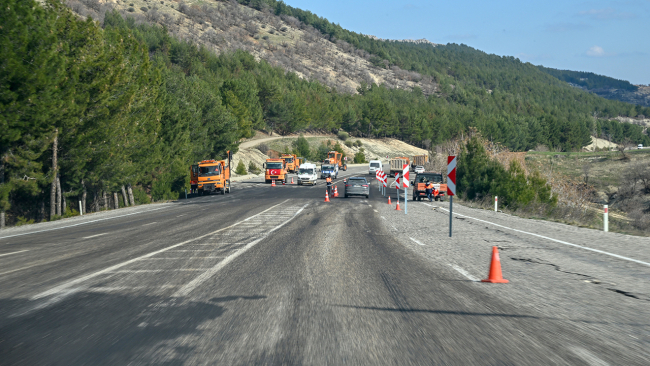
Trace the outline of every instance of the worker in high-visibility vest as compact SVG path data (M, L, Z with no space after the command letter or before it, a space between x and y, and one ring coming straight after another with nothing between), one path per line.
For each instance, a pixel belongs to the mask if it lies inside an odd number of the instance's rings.
M425 191L428 198L431 203L432 200L432 195L434 188L434 186L432 182L430 181L428 181L425 187L426 191Z

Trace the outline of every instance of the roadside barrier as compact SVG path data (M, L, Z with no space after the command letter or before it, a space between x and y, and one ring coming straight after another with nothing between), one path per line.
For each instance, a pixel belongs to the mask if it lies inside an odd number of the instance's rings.
M496 283L507 283L510 281L503 279L502 275L501 264L497 246L493 246L491 263L489 272L488 279L481 280L481 282Z
M276 186L275 181L276 180L272 180L272 182L271 187L275 187Z
M323 202L330 202L329 195L328 196L328 192L326 189L325 201Z

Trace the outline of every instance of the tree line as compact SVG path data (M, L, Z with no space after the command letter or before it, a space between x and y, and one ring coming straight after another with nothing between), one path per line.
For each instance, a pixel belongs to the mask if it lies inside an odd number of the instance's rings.
M3 52L0 58L0 211L9 213L10 224L51 219L74 214L80 200L83 212L176 198L188 184L188 166L194 161L225 156L227 150L236 151L238 140L252 136L255 130L275 131L284 134L310 129L332 131L342 129L354 136L393 137L426 147L461 135L474 126L484 135L515 150L525 150L541 144L560 150L576 150L588 143L589 135L606 124L594 122L589 93L571 94L570 89L549 89L529 96L497 88L490 92L471 83L466 86L441 84L442 95L427 96L420 90L389 89L385 86L361 83L357 94L340 93L334 88L296 76L240 50L217 55L197 45L171 37L164 27L138 23L115 12L105 14L103 29L90 19L82 20L55 0L48 0L43 7L34 1L0 0L3 11L0 15L0 42ZM611 134L613 138L627 138L649 145L648 138L635 126ZM522 91L527 86L514 75L502 79ZM597 98L606 105L619 106L614 102Z

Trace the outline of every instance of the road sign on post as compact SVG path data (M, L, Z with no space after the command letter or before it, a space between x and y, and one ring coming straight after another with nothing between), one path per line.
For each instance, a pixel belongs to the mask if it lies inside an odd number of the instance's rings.
M404 189L404 196L405 196L404 200L405 210L405 214L407 214L407 210L408 192L408 188L410 184L409 177L409 164L404 164L403 167L402 176L402 180L403 184L402 185Z
M397 205L399 208L399 197L400 179L400 175L399 173L395 173L395 183L397 198Z
M453 197L456 193L456 165L457 161L456 156L448 156L447 182L447 187L448 189L447 194L450 200L450 207L449 211L450 215L449 220L449 237L452 237L452 226L453 204Z

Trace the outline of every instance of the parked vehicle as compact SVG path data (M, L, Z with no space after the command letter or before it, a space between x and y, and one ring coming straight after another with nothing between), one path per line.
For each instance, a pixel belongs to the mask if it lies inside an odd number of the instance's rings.
M360 196L364 196L369 199L369 184L365 177L349 177L345 182L345 187L344 194L346 198L353 195Z
M299 166L298 172L298 184L301 185L307 184L316 185L318 178L317 169L315 164L306 163Z
M278 158L271 158L267 159L263 166L265 170L265 182L270 183L275 180L286 182L287 173L285 160Z
M438 190L439 194L433 196L434 200L439 201L437 200L443 201L447 191L447 184L443 184L443 177L441 173L429 172L417 173L411 184L413 188L413 200L421 201L422 197L427 198L426 191L426 185L428 182L432 182L434 186L434 189Z
M397 173L402 173L404 164L410 165L410 159L407 157L395 157L390 160L390 170L389 175L390 177L394 177L396 172Z
M371 160L369 163L369 175L371 175L371 176L376 174L376 171L381 171L383 170L383 166L381 161L379 160Z
M415 166L414 172L417 173L424 173L425 169L423 166Z
M329 164L324 164L321 166L320 173L321 173L319 178L324 179L328 176L333 177L331 178L336 179L338 176L338 167L337 165Z
M227 150L227 160L219 160L219 161L212 159L199 162L191 166L190 174L191 190L192 193L196 193L200 195L207 194L214 192L220 192L221 194L230 193L231 188L230 181L230 171L232 156L231 152Z
M636 147L638 147L638 149L643 149L643 144L640 144Z

